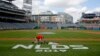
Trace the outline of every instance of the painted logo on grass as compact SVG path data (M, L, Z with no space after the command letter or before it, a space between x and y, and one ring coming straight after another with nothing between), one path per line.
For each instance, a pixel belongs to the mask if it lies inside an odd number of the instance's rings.
M21 48L25 49L29 49L29 50L33 48L35 49L35 52L66 52L71 49L74 50L85 50L89 49L89 48L83 45L63 45L55 43L48 44L49 47L45 46L47 47L44 46L43 48L41 44L39 44L35 45L31 44L27 46L26 46L22 44L18 44L12 47L12 49L17 49L21 47Z

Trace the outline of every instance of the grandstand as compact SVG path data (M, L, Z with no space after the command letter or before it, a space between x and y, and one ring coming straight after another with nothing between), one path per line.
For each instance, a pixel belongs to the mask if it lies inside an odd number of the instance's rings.
M4 1L0 1L0 30L11 29L33 29L37 27L38 25L38 23L34 22L36 23L30 22L28 21L30 20L27 21L25 13L25 11L23 10L18 9L16 6L11 3ZM44 24L44 23L39 26L45 25L48 29L51 29L55 27L56 26L58 26L54 23L46 23ZM9 7L6 7L6 5L9 6ZM8 8L10 7L14 7L12 8ZM40 14L39 16L41 16ZM5 6L4 7L4 5L5 5ZM54 16L55 16L55 15L54 14Z
M36 27L38 25L35 23L14 23L4 22L0 22L0 28L1 30L5 29L3 30L8 29L32 29Z
M46 29L56 29L71 28L77 28L81 29L94 30L100 30L100 12L90 13L83 13L81 18L79 22L79 24L73 24L73 17L65 13L62 13L54 14L49 11L46 12L42 14L36 15L30 15L32 16L32 20L30 19L29 18L26 14L27 14L27 11L20 9L11 2L15 0L0 0L0 30L11 29L35 29L39 28Z
M50 11L46 11L49 12L47 14L35 15L32 16L34 21L30 21L32 20L28 18L30 17L26 15L27 13L27 11L20 9L11 2L15 0L0 0L0 28L1 30L5 29L3 30L8 29L34 29L39 27L39 28L54 29L58 29L59 25L57 24L61 21L60 19L58 23L57 20L58 20L58 16L59 16L61 15L51 13ZM64 20L65 20L65 18L62 18L63 21L62 20L62 24ZM36 21L38 21L41 20L41 22L40 23ZM68 26L63 25L66 27ZM70 19L69 16L68 19ZM66 16L65 13L64 15ZM73 21L72 19L71 21ZM49 13L51 14L48 14ZM61 26L62 28L62 25Z
M17 8L19 7L17 7L13 4L10 2L5 1L1 0L0 1L0 21L5 22L17 22L15 21L20 22L26 22L25 16L26 18L25 11L23 10Z
M87 14L83 13L82 16L82 17L80 21L80 26L84 27L84 29L93 30L100 30L100 12L95 12L97 13L85 13ZM99 14L98 15L98 13L99 13Z
M28 20L26 14L25 16L26 12L26 11L21 9L17 9L19 8L13 4L12 3L13 0L0 0L0 29L30 29L34 28L36 24L34 23L27 23L29 22L29 18Z
M24 11L26 10L18 9L18 7L13 4L12 5L12 1L15 1L13 0L0 0L0 30L4 30L7 29L5 30L10 29L36 29L34 28L40 27L44 28L45 25L46 27L46 28L50 29L57 28L57 24L53 23L43 23L39 25L41 26L38 26L38 23L36 22L31 22L29 18L28 18L26 14L28 12ZM39 15L40 16L44 16L44 15ZM57 16L55 15L50 15L53 16ZM34 16L38 16L38 15L34 15ZM46 16L47 16L46 14L45 17Z

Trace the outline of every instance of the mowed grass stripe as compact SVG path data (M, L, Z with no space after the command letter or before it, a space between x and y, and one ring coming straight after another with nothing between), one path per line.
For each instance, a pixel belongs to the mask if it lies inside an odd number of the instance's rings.
M57 34L48 35L44 35L45 38L100 38L100 34L97 34L97 33L100 33L98 30L97 32L95 31L83 31L79 30L81 31L77 30L79 31L74 30L76 31L69 30L71 31L67 30L16 30L12 31L13 30L9 31L0 31L0 38L35 38L38 33L41 32L53 32ZM95 33L96 33L95 35L94 33Z

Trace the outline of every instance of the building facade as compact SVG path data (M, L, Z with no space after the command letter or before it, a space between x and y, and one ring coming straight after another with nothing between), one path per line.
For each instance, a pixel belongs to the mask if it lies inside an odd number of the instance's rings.
M64 24L73 23L73 17L72 16L68 14L63 12L59 12L58 15L57 19L58 17L57 21L58 19L59 22Z

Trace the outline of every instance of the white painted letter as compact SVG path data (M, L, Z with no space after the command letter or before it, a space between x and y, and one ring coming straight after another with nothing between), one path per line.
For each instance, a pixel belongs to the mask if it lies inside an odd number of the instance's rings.
M26 49L30 49L34 46L32 45L27 46L20 44L17 45L13 47L12 48L12 49L16 49L21 47L22 48Z
M44 52L52 52L52 50L44 50Z
M68 51L66 50L60 50L58 51L64 52Z
M82 45L71 45L69 46L73 48L71 49L89 49L89 48Z
M63 49L66 50L64 49L68 49L70 48L66 45L52 45L52 49L61 49L59 50Z
M37 50L34 52L43 52L43 50Z

